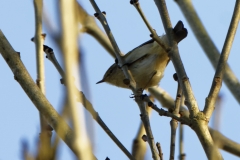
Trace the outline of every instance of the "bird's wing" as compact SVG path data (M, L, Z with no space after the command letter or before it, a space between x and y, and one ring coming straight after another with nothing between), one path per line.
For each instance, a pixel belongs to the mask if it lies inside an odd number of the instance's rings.
M129 52L124 56L124 61L125 61L124 65L129 65L144 57L148 54L149 50L153 45L154 41L153 39L152 39L148 41L135 48ZM132 53L132 52L136 52L137 53Z

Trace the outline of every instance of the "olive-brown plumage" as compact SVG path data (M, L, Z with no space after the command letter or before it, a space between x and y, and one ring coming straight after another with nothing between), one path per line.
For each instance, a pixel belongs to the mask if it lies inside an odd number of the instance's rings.
M133 77L137 84L139 88L146 89L153 86L157 85L163 76L166 67L169 61L169 58L167 53L158 43L153 40L148 41L129 52L123 57L125 64L131 72ZM119 87L126 88L130 88L123 81L125 77L121 69L115 62L105 73L102 80L96 84L106 82ZM173 30L175 34L175 39L178 43L187 36L187 31L184 27L182 22L179 21ZM166 34L160 37L163 42L168 46L168 40Z

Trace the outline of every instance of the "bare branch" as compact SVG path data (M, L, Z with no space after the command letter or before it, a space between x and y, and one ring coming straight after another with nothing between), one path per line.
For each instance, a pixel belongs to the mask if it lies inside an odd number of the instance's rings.
M155 0L155 2L158 8L165 30L166 33L168 38L170 47L171 47L171 51L169 53L170 58L173 63L175 69L177 73L184 95L186 99L186 104L190 112L190 115L191 117L196 116L196 115L199 111L197 103L193 94L192 88L191 87L182 62L179 54L177 44L175 40L174 39L174 34L172 28L172 27L168 13L165 1L163 0Z
M170 158L168 159L173 160L174 160L175 151L176 141L175 143L176 135L176 131L178 126L178 122L176 120L172 119L170 122L171 127L171 131L170 146ZM175 81L177 81L178 83L176 98L175 103L175 108L172 112L175 116L179 117L179 111L181 103L182 91L179 81L178 80L178 79L176 72L173 76Z
M170 117L176 120L185 124L190 125L190 121L189 121L188 117L182 117L176 116L176 115L161 108L161 109L156 106L149 98L148 96L144 96L143 100L148 103L148 106L152 108L154 110L159 113L160 116L163 116Z
M172 48L169 54L170 58L172 61L178 76L182 90L186 99L185 102L189 110L190 114L190 118L193 122L191 126L192 128L198 136L199 139L203 147L208 158L212 157L210 156L214 154L216 159L222 159L222 157L220 153L217 148L216 148L209 132L207 126L205 115L201 112L200 112L191 87L179 54L177 44L175 40L174 42L174 35L171 24L170 19L166 5L165 0L155 0L155 2L157 6L162 19L163 24L165 29L165 31L168 37L169 43Z
M175 105L174 100L166 91L159 87L152 87L147 90L161 103L162 107L169 109L174 110L175 106L173 105Z
M140 4L138 0L137 1L135 0L131 0L130 3L134 5L134 6L137 10L144 22L151 33L151 35L150 36L164 49L167 53L169 50L169 49L159 37L156 32L151 26L144 14L140 6Z
M21 86L40 113L44 115L44 116L48 122L54 129L57 133L69 147L76 155L76 150L75 146L73 144L73 133L71 129L67 124L59 115L36 85L27 71L25 67L21 61L18 54L16 53L7 40L3 34L1 30L0 33L0 52L3 57L11 69L14 75L14 77ZM58 127L61 128L62 132L58 132Z
M93 16L90 16L77 1L76 3L77 9L79 21L81 23L82 27L82 32L85 32L89 34L95 38L108 52L111 56L115 58L115 53L111 44L108 38L104 32L98 27L96 22Z
M44 95L45 95L45 83L44 62L43 43L46 35L44 34L42 34L42 10L43 4L42 0L34 0L35 20L35 35L33 39L34 43L35 41L36 55L36 60L37 76L36 83L37 85ZM43 115L39 114L40 118L41 131L40 136L40 143L38 151L39 156L47 156L44 158L42 157L42 159L49 159L47 158L51 157L49 150L50 152L51 143L52 129L49 125L47 121L45 119Z
M73 79L74 72L72 72L76 69L77 63L77 37L78 33L77 29L76 12L75 1L73 0L67 1L69 0L61 0L60 3L61 19L62 31L61 44L64 60L65 69L66 73L64 78L64 82L66 86L67 90L67 102L69 107L70 113L72 120L73 129L74 133L74 145L76 146L77 150L77 157L80 159L94 159L94 157L91 152L92 150L91 145L88 138L84 122L84 114L82 108L80 110L77 106L75 98L76 92Z
M222 149L224 149L223 150L233 154L240 157L240 144L235 142L232 140L224 136L224 135L217 131L209 127L209 130L212 137L213 137L214 143L218 141L222 145L217 147ZM174 102L173 98L171 98L169 94L168 95L166 91L162 90L164 89L153 87L155 88L151 88L151 90L149 90L152 95L158 97L156 98L161 104L165 104L164 107L168 109L171 109L173 106ZM183 107L181 107L180 110L181 117L188 117L188 111ZM181 122L180 119L179 121Z
M145 134L146 134L143 123L141 121L141 123L138 130L137 134L133 141L132 148L132 154L136 160L144 160L146 154L147 148L147 144L142 140L142 136ZM152 109L150 107L146 106L146 109L149 115L149 117L152 111ZM151 100L153 100L151 96L150 95Z
M184 148L183 143L184 145L183 139L184 141L183 135L183 131L184 127L183 129L183 124L180 123L179 126L180 130L179 128L179 159L181 160L185 160L186 156L186 154L184 152Z
M222 83L222 79L225 72L225 68L230 52L234 38L238 25L238 24L240 17L240 0L236 0L236 2L233 15L232 18L228 31L224 44L220 57L215 74L213 80L211 88L208 96L206 99L206 101L205 106L203 111L208 119L210 119L211 116L214 109L214 108L218 94L221 88Z
M216 69L220 55L219 51L218 50L208 34L202 23L195 10L190 0L176 0L176 1L184 15L192 29L198 41L205 52L205 53L209 59L214 68ZM223 79L225 83L238 102L239 104L240 102L240 85L239 81L230 68L228 64L225 67L225 73ZM237 0L236 3L239 3L239 0Z
M156 145L159 153L160 160L163 160L163 155L160 143L158 141Z
M240 157L240 144L235 142L232 140L226 137L218 131L215 130L209 127L209 130L212 136L214 141L218 145L218 149L219 148L230 153L239 157Z

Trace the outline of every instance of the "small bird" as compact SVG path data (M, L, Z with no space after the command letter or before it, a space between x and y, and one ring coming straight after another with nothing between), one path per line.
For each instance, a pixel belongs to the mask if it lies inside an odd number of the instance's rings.
M122 57L124 61L131 73L139 88L144 89L154 86L158 85L158 84L163 76L165 68L168 64L170 59L169 60L168 54L157 42L152 39L135 48ZM123 81L125 77L121 69L116 62L106 71L103 77L97 84L104 82L120 87L125 88L130 88ZM187 36L187 30L183 24L180 20L176 25L173 30L175 34L174 38L178 43ZM166 35L160 36L160 38L164 43L166 45L168 45L168 40Z

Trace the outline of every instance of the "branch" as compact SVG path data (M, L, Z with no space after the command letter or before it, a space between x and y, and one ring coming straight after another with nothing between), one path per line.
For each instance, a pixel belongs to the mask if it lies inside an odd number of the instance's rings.
M172 110L174 110L175 106L173 105L175 105L174 100L166 91L159 87L152 87L147 90L161 103L162 107Z
M144 160L145 155L147 150L147 146L145 142L146 141L143 141L142 137L145 133L145 131L143 123L141 121L141 123L138 130L137 134L133 141L132 148L132 154L136 160ZM149 117L152 111L152 109L150 107L146 106L146 109L149 115ZM153 101L152 96L150 96L150 97Z
M99 115L94 109L92 105L87 99L83 93L84 92L82 92L81 91L79 95L83 97L81 98L83 101L82 103L85 108L90 112L93 117L102 128L115 143L125 154L129 159L134 160L136 159L131 155L131 154L117 138L111 131L104 122Z
M146 103L147 102L149 107L150 107L157 112L159 112L157 113L161 116L164 116L173 118L173 119L185 124L190 125L190 122L188 117L181 117L177 116L174 114L170 112L166 111L165 110L161 108L161 109L156 106L149 98L148 96L144 96L143 99Z
M217 131L212 129L209 126L209 130L212 137L213 137L214 143L221 144L221 145L217 146L227 152L228 152L240 157L240 144L235 142L232 140L224 136L224 135ZM172 105L174 102L173 98L171 98L167 92L160 88L158 88L154 87L149 90L151 94L155 97L156 95L156 99L162 104L166 104L163 106L168 109L172 110ZM180 108L180 113L181 117L188 117L188 111L183 107ZM166 105L167 104L169 105Z
M44 62L43 45L44 39L46 35L44 34L42 34L42 6L43 4L42 0L34 0L35 20L35 35L33 39L35 43L36 53L36 60L37 76L36 83L37 85L44 95L45 95L45 87ZM44 159L48 159L50 155L51 156L49 151L50 149L51 143L52 129L49 125L47 121L45 120L44 116L40 114L40 121L41 129L40 138L39 153L38 153L40 157L43 156L42 158Z
M171 24L170 19L166 5L165 0L155 0L155 2L158 8L165 30L166 33L169 41L170 46L172 49L169 54L170 58L173 63L179 79L182 90L183 90L184 96L186 98L185 103L187 106L190 113L190 119L192 120L192 124L191 126L192 128L198 136L199 139L201 143L208 158L212 157L210 156L214 154L216 159L222 159L222 157L220 153L216 147L215 146L207 127L207 124L205 115L201 112L200 112L191 87L188 79L182 62L179 54L177 44L175 40L174 42L174 35Z
M218 62L220 54L218 50L208 34L202 23L195 10L190 0L176 0L176 1L184 15L189 24L193 31L198 41L205 52L205 53L209 59L214 68L216 69ZM223 79L228 88L234 96L236 100L240 103L240 84L237 78L234 74L230 68L228 64L225 67L225 73ZM236 3L240 4L239 0L237 0Z
M169 47L164 44L164 43L159 37L156 32L151 26L144 14L140 6L140 4L138 0L131 0L130 2L137 10L144 22L151 33L151 35L150 35L163 49L167 52L168 52L170 48L167 48Z
M225 72L225 67L227 64L227 62L230 52L234 38L238 25L238 24L240 17L240 0L237 0L235 6L234 11L230 25L228 31L224 44L220 57L215 74L213 80L211 88L208 96L206 99L206 101L205 106L203 111L208 119L210 119L211 116L214 109L215 104L222 84L222 79Z
M170 122L171 128L171 132L170 149L170 158L168 159L174 160L175 150L175 145L176 147L175 143L177 126L178 126L178 122L176 120L172 119ZM175 108L172 113L176 116L179 116L179 112L181 103L182 91L182 90L179 82L178 79L176 72L173 76L175 81L177 81L178 83L176 98L175 103Z
M35 43L36 51L36 59L37 65L36 63L37 69L37 81L36 79L37 84L43 93L45 94L44 77L44 65L43 42L45 38L46 35L44 34L42 34L42 0L34 0L35 18L35 35L33 39L32 37L32 41L36 42Z
M184 138L183 137L183 124L180 124L180 125L179 129L180 127L179 132L179 159L181 160L185 160L186 156L185 152L184 154L183 142Z
M180 83L182 89L185 97L186 98L186 102L185 102L190 112L190 116L192 117L196 116L196 115L199 111L197 103L193 94L192 88L191 87L182 62L179 54L177 44L175 40L174 39L174 34L172 28L172 27L168 13L165 1L163 0L155 0L155 2L158 8L165 30L166 34L168 38L170 47L171 47L171 51L169 52L169 56L173 64L178 76Z
M66 85L67 97L67 102L70 113L70 116L72 120L72 124L74 133L74 144L78 150L77 157L80 159L95 159L91 153L92 149L87 133L84 121L84 114L83 109L78 107L75 98L76 92L74 83L73 79L74 71L78 63L77 60L77 40L78 36L76 10L75 6L76 2L73 0L62 0L59 7L61 16L61 25L62 29L61 44L62 49L65 68L66 73L64 79L64 84Z
M79 16L78 15L78 19L82 26L82 32L85 32L89 34L95 38L108 52L111 56L115 58L115 53L111 44L108 38L104 32L98 27L96 22L93 16L90 16L83 8L78 2L76 2L77 12Z
M73 152L77 155L76 149L77 150L73 144L73 133L71 129L68 125L59 115L46 98L35 83L34 82L21 61L18 54L16 53L3 34L1 30L0 31L0 52L3 57L11 69L14 75L15 80L19 83L30 99L39 111L45 117L48 122L54 129L57 133L63 140Z
M175 108L174 103L175 103L173 98L165 91L162 89L158 87L151 87L153 88L149 88L148 91L160 102L163 107L169 109L167 110L173 111ZM181 106L180 107L179 113L181 116L182 120L179 122L186 124L190 124L189 121L189 113L187 109L185 107ZM160 109L156 109L157 112Z
M232 140L226 137L218 131L215 130L209 127L210 134L212 135L214 142L216 142L216 144L217 144L219 148L232 154L236 156L240 157L240 144L235 142Z
M159 153L160 160L163 160L163 155L160 143L158 141L156 145Z

